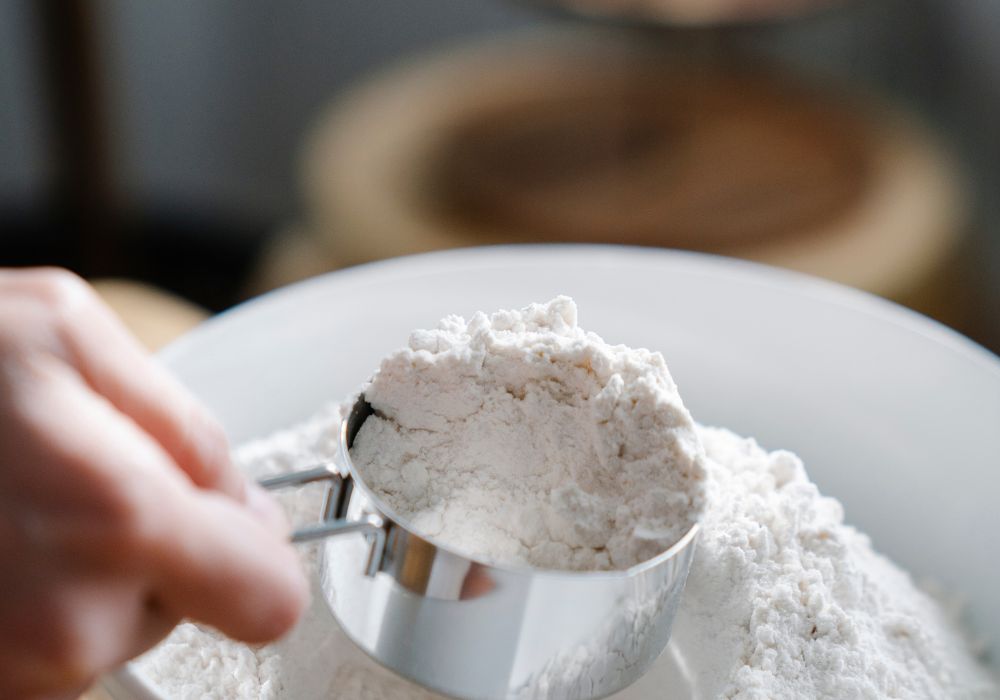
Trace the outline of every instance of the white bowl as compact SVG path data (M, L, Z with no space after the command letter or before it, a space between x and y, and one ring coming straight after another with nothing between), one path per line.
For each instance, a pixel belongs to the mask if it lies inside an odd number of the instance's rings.
M977 630L1000 640L1000 503L1000 359L970 341L926 318L875 297L801 275L734 260L682 252L599 246L517 246L453 251L392 260L329 274L268 294L209 321L168 348L161 359L217 414L236 444L303 420L329 401L345 397L371 373L383 355L404 343L410 329L430 325L446 314L516 307L565 293L578 300L581 325L610 341L662 350L693 416L703 424L726 426L771 448L787 448L799 453L820 489L844 502L848 520L871 534L876 546L919 577L929 577L966 596ZM127 667L114 680L132 697L159 697Z

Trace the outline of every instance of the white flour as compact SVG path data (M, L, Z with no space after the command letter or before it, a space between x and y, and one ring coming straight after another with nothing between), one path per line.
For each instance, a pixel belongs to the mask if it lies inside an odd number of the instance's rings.
M577 308L570 298L560 297L546 304L470 318L446 317L435 330L414 331L407 347L388 356L364 394L377 412L362 425L351 454L362 478L420 533L488 561L567 569L624 569L658 554L676 542L698 519L704 504L705 465L694 427L661 354L610 345L577 325Z
M820 496L796 457L786 452L769 453L726 430L697 428L708 455L708 506L695 559L670 644L689 678L668 670L673 660L665 656L638 685L615 696L616 700L680 700L818 698L927 698L957 700L1000 697L943 609L915 586L903 571L873 551L864 535L841 523L838 502ZM166 641L137 661L140 674L173 700L266 700L327 697L342 700L428 700L441 698L380 668L339 632L319 591L314 589L312 606L293 632L278 644L253 649L191 624L180 625ZM332 453L340 410L326 411L304 425L241 448L235 457L249 475L260 476L307 466ZM319 492L301 490L280 495L295 523L316 518L323 501ZM315 581L315 548L303 548L303 558Z
M752 441L720 429L700 428L699 432L709 458L708 505L699 546L671 640L688 662L695 697L751 700L777 698L837 698L964 699L997 697L998 689L976 661L952 619L936 601L916 588L908 574L874 551L867 536L844 524L841 503L821 495L794 454L782 451L768 453Z
M996 686L976 661L947 612L915 586L907 574L872 549L867 537L843 523L839 502L822 496L809 480L799 460L789 452L769 452L725 430L696 427L706 452L706 507L698 549L675 626L670 651L639 684L614 696L618 700L681 700L819 698L876 698L964 700L1000 697ZM317 590L306 617L286 639L275 645L254 649L185 623L165 641L138 661L139 672L175 700L307 698L334 697L344 700L427 700L439 697L391 674L370 660L339 632ZM238 450L237 461L254 477L305 467L333 453L341 411L333 408L298 427ZM294 522L315 519L321 507L320 493L304 490L281 495ZM315 548L302 550L315 581Z

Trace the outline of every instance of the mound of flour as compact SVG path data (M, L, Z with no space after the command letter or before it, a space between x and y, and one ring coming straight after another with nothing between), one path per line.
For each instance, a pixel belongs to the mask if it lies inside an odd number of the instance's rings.
M414 331L406 347L386 357L364 394L377 413L365 421L350 452L362 478L420 533L463 551L492 561L564 569L624 569L666 550L690 529L703 510L705 473L702 447L661 354L610 344L577 326L577 306L566 296L519 310L445 319L435 329Z
M688 662L693 697L750 700L777 698L812 698L828 700L847 698L953 699L998 698L998 687L976 660L952 615L916 586L908 574L874 550L868 537L843 522L843 508L837 500L823 496L809 479L800 459L788 451L766 452L754 442L722 429L698 428L708 459L708 506L684 598L675 621L671 642Z

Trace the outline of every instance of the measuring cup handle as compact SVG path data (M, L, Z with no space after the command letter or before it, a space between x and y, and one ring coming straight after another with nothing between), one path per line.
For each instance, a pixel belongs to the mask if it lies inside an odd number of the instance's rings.
M301 486L324 481L329 482L320 522L316 524L298 528L293 531L290 538L293 543L307 542L332 536L362 532L370 540L370 549L365 574L372 577L378 570L384 552L386 535L380 518L374 515L367 515L359 520L349 520L342 516L346 508L342 500L345 483L350 482L350 476L342 476L333 462L328 462L304 470L277 475L262 479L258 482L261 487L271 490Z

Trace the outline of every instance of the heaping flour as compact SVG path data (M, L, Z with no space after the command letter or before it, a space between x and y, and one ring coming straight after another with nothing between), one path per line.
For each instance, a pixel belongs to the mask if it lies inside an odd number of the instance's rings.
M998 688L974 657L953 618L936 601L916 587L909 575L873 549L867 537L843 522L843 509L837 500L822 496L795 455L786 451L766 452L754 442L722 429L699 428L708 457L708 509L682 604L675 622L671 643L688 662L694 697L757 700L784 698L814 698L823 700L896 698L906 700L998 698Z
M839 503L818 493L797 457L787 452L766 452L753 442L721 429L695 427L705 451L706 505L697 552L671 641L672 655L657 664L665 669L678 659L686 677L675 686L642 683L645 697L674 700L821 698L979 699L1000 697L996 685L977 662L950 616L937 602L917 588L907 574L873 550L868 538L843 522ZM172 699L337 697L346 700L425 700L438 697L378 667L338 632L317 590L311 608L298 627L279 644L250 648L191 624L183 624L163 643L138 661L139 672ZM260 476L302 467L332 453L342 409L327 410L303 425L240 449L235 457L249 475ZM304 490L280 496L296 522L314 517L321 506L320 494ZM315 580L316 548L304 549L304 559ZM623 700L640 698L634 687L619 694ZM500 554L529 558L531 548Z
M386 358L364 394L377 413L364 423L350 452L362 478L419 532L468 553L497 562L581 570L626 568L664 551L686 533L699 518L704 504L704 457L692 423L661 354L612 345L578 327L576 305L568 297L518 310L476 315L468 321L454 315L443 320L436 329L413 332L408 346Z

